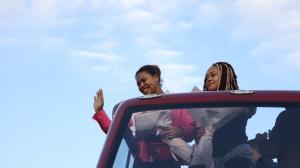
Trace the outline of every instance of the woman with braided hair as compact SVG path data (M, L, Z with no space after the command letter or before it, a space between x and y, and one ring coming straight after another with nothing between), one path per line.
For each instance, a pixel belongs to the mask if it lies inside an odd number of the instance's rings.
M225 62L216 62L218 63L214 63L208 70L205 77L204 82L203 90L206 91L212 91L231 90L237 90L239 89L237 81L237 77L232 66L229 63Z
M199 165L203 165L207 168L250 168L254 166L254 162L252 158L250 146L247 143L246 127L247 121L255 112L257 108L241 107L223 107L221 108L204 108L190 109L190 112L196 122L197 131L195 139L196 145L192 154L192 160L190 163L191 167L198 167ZM203 91L216 91L237 90L239 89L237 81L237 77L232 66L226 62L218 62L213 64L207 71L204 81Z

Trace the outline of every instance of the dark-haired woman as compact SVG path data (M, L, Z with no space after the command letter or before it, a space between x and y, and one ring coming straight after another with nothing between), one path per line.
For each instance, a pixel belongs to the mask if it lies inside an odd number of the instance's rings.
M162 142L159 136L152 136L151 141L135 136L136 145L138 150L135 155L134 167L138 168L167 167L180 167L180 163L174 160L170 152L168 145ZM195 128L194 122L187 110L171 110L172 126L164 129L160 134L160 135L171 139L172 138L180 137L189 142L193 139ZM144 65L136 72L135 77L138 88L141 93L145 95L152 94L162 94L164 93L161 87L161 72L158 66L154 65ZM107 133L111 121L107 116L103 109L104 102L103 97L103 93L101 89L96 93L98 94L94 98L94 108L96 113L93 117L99 124L102 130ZM159 151L154 149L159 147Z

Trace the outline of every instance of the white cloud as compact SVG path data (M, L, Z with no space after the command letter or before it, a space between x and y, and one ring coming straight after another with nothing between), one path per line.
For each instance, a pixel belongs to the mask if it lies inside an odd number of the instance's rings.
M158 61L169 60L176 59L182 57L183 54L180 52L173 50L157 49L155 50L153 50L145 54L145 58L149 60L154 60Z
M24 41L24 40L17 37L11 37L3 36L1 37L0 35L0 44L3 46L14 46L19 45L25 42Z
M263 39L255 44L255 47L251 50L250 54L253 56L257 56L264 55L265 57L267 56L266 53L271 53L276 55L278 54L287 53L291 51L299 50L300 40L300 30L297 32L293 32L278 34L280 36L273 36L266 39ZM284 55L280 55L283 56L284 58Z
M153 46L155 42L154 41L152 37L148 36L140 36L136 37L134 41L138 44L142 46Z
M145 3L145 1L143 0L120 0L121 5L125 8L130 8L134 7L139 6Z
M193 26L193 24L191 23L180 20L176 23L176 24L179 29L182 30L188 30L192 28Z
M82 75L90 80L97 80L112 81L119 83L126 84L126 80L130 74L126 73L130 70L130 67L128 67L128 59L122 56L118 55L113 52L97 51L93 51L80 50L70 53L71 63L73 65L73 69L77 74ZM121 78L119 77L122 76Z
M9 46L18 48L19 47L24 46L38 48L44 50L58 50L62 48L67 49L69 45L69 43L66 38L60 37L53 37L41 35L31 36L25 35L21 36L23 35L18 36L15 35L11 36L0 36L0 44L3 46Z
M103 32L97 31L99 32L95 32L87 33L82 35L82 38L90 40L91 39L95 39L100 38L105 34Z
M300 50L295 52L290 53L286 56L285 61L288 66L293 66L298 68L296 69L299 69L300 63Z
M38 37L37 42L43 49L47 49L47 50L51 49L52 50L60 48L66 48L69 44L67 40L65 38L61 37L49 37L45 36L47 37Z
M291 31L299 31L300 25L299 21L300 17L300 2L295 0L256 0L252 1L243 0L236 2L236 8L240 23L235 31L236 37L240 36L246 40L256 38L267 38L276 36L280 37L281 34L285 34Z
M155 15L152 13L148 11L140 9L136 9L132 11L131 11L128 13L127 14L126 19L130 21L141 22L150 22L154 20L155 20Z
M189 45L194 46L204 43L207 37L199 37L197 33L202 32L201 26L211 26L218 31L224 31L227 35L222 38L239 47L241 41L246 43L248 49L243 51L248 57L257 61L261 59L273 61L288 57L289 53L297 53L300 42L300 0L242 0L221 2L217 1L177 0L169 0L163 1L155 0L151 1L141 0L113 0L109 1L101 0L76 0L72 1L48 0L44 1L36 0L31 1L3 0L0 3L0 16L13 16L11 20L21 31L25 27L29 35L24 38L18 39L18 35L2 37L2 41L7 38L12 45L28 40L28 36L33 34L38 30L36 42L39 38L42 45L51 44L55 46L65 46L69 41L70 48L79 48L71 45L83 45L83 47L72 53L81 58L114 61L121 59L116 52L122 50L127 55L131 55L130 48L137 48L138 55L143 55L149 60L166 63L178 61L189 51L183 49ZM75 32L79 34L66 37L59 37ZM194 43L183 44L183 48L178 48L182 41ZM221 29L226 23L231 26L226 30ZM62 30L59 35L55 34L58 30ZM54 34L54 39L48 37ZM19 20L23 21L18 26ZM129 47L124 50L124 46Z
M118 50L119 45L120 45L118 41L114 40L106 40L101 42L95 43L97 42L93 43L89 44L89 45L92 50L109 52L113 53L117 48Z
M120 57L117 56L111 53L103 52L87 51L76 51L71 54L71 55L80 57L80 58L97 59L105 61L115 61L120 60Z
M60 7L58 3L60 1L50 0L42 0L44 1L38 0L33 0L31 4L31 11L32 11L34 16L42 18L56 18L59 14L60 10L59 12Z
M196 18L201 26L208 27L212 26L217 23L217 22L221 17L222 16L221 14L223 10L220 3L207 2L207 3L200 4L199 9L197 12L196 17Z
M42 1L36 0L32 1L16 0L12 0L10 3L5 0L0 2L0 19L0 23L6 23L1 25L0 30L3 31L9 32L8 34L12 35L13 34L17 34L17 36L23 36L31 34L36 34L41 32L45 32L44 36L50 31L63 25L67 25L74 24L77 20L72 17L68 16L71 12L69 4L64 5L64 3L57 0L48 0ZM20 34L18 33L23 32Z
M165 64L162 69L164 69L164 72L172 74L177 74L191 72L196 69L195 68L195 67L191 65L181 64Z
M20 9L24 7L25 6L25 2L17 0L1 0L0 3L0 12L1 16L5 14L8 14L12 12L10 11L16 11L16 9Z
M163 64L159 67L161 67L163 73L162 76L164 81L164 87L173 92L189 92L193 87L194 86L200 84L201 80L200 81L201 77L197 75L190 75L196 72L196 67L192 65L184 64Z
M154 32L165 32L170 31L170 32L176 27L173 27L174 25L168 21L160 21L162 22L155 23L150 26L149 25L149 29L153 31Z
M95 12L104 10L105 9L112 9L110 8L115 7L116 10L118 8L118 4L120 4L115 0L108 1L106 0L88 0L90 1L85 1L88 5L88 7L90 10Z
M299 61L300 29L300 1L294 0L255 0L251 1L241 0L236 2L235 6L237 17L237 25L233 32L233 40L238 43L241 42L248 44L249 50L249 57L255 62L262 63L263 68L266 73L283 72L282 68L288 71L290 71L283 67L289 67L288 69L292 67L298 69L295 65L299 65Z

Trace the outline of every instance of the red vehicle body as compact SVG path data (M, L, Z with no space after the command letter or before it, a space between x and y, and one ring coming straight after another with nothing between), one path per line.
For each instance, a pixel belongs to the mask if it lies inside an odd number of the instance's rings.
M143 110L153 110L158 109L179 108L202 107L220 107L235 106L278 107L284 107L289 106L296 107L300 107L300 91L234 91L230 92L224 91L220 91L216 92L208 92L186 93L182 93L158 95L153 95L140 97L127 100L121 103L115 114L104 145L97 166L99 168L104 168L113 167L115 159L122 137L124 131L128 124L132 113Z

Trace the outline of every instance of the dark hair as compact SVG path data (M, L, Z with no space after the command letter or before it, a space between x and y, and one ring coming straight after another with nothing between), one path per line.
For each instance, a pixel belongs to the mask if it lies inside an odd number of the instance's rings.
M161 73L160 68L156 65L145 65L143 66L136 71L135 77L140 73L145 71L146 72L153 76L156 75L159 77L159 81L158 81L161 86L162 81L161 78Z
M221 76L219 85L217 89L218 90L237 90L239 89L237 81L237 77L232 66L229 63L225 62L218 62L211 65L217 67L219 71ZM205 77L204 82L203 90L207 90L205 83L206 84L207 77L206 79Z

